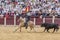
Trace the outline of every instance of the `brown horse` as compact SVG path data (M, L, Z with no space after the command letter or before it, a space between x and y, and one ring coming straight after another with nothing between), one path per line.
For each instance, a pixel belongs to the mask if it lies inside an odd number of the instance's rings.
M20 17L18 21L20 21L19 26L20 27L14 31L18 31L16 30L20 29L20 33L23 26L24 28L25 26L24 27L25 19L21 17ZM30 27L30 31L33 29L35 32L34 28L35 26L33 22L34 21L29 21L28 24L29 29Z

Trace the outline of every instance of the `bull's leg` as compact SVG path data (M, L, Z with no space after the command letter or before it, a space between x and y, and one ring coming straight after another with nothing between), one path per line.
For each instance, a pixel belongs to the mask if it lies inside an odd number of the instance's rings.
M56 33L58 30L60 29L56 29Z
M52 33L56 32L55 31L55 27L53 31Z
M59 27L57 27L56 32L59 30Z
M46 28L45 28L43 32L47 31L46 30Z
M45 28L43 32L45 32L46 29Z
M47 29L48 34L49 33L49 29Z

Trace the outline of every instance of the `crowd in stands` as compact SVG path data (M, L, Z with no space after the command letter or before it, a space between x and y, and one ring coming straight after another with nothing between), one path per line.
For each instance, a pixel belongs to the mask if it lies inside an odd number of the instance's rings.
M34 16L39 15L43 14L42 15L52 16L53 15L60 16L60 0L0 0L0 15L6 15L7 14L13 16L15 13L18 17L19 14L21 14L34 15Z

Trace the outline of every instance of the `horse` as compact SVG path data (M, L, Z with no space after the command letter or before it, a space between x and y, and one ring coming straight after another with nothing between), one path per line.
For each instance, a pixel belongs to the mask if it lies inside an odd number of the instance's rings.
M21 33L22 27L25 27L25 19L21 17L18 19L18 23L20 20L19 26L20 27L15 30L16 32L19 28ZM28 27L29 27L31 31L33 29L35 32L34 28L35 26L33 22L34 21L29 21L28 23Z
M59 24L51 23L43 23L42 22L41 27L45 27L44 32L47 30L48 33L49 31L49 29L54 29L52 33L54 33L56 31L57 32L59 28L58 25Z

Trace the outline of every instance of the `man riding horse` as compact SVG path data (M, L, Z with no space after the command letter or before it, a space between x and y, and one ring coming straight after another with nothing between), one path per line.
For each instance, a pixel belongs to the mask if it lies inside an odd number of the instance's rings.
M33 21L30 21L30 17L26 17L25 19L22 15L22 17L20 17L18 21L20 21L19 27L20 29L20 33L23 26L24 27L27 29L29 26L31 30L35 28L33 27L35 27ZM28 20L28 18L29 18L29 19ZM16 29L16 31L17 31L17 30ZM35 31L36 30L34 30L34 31Z
M28 23L30 20L30 16L28 12L25 16L25 21L24 25L27 30L28 27Z

